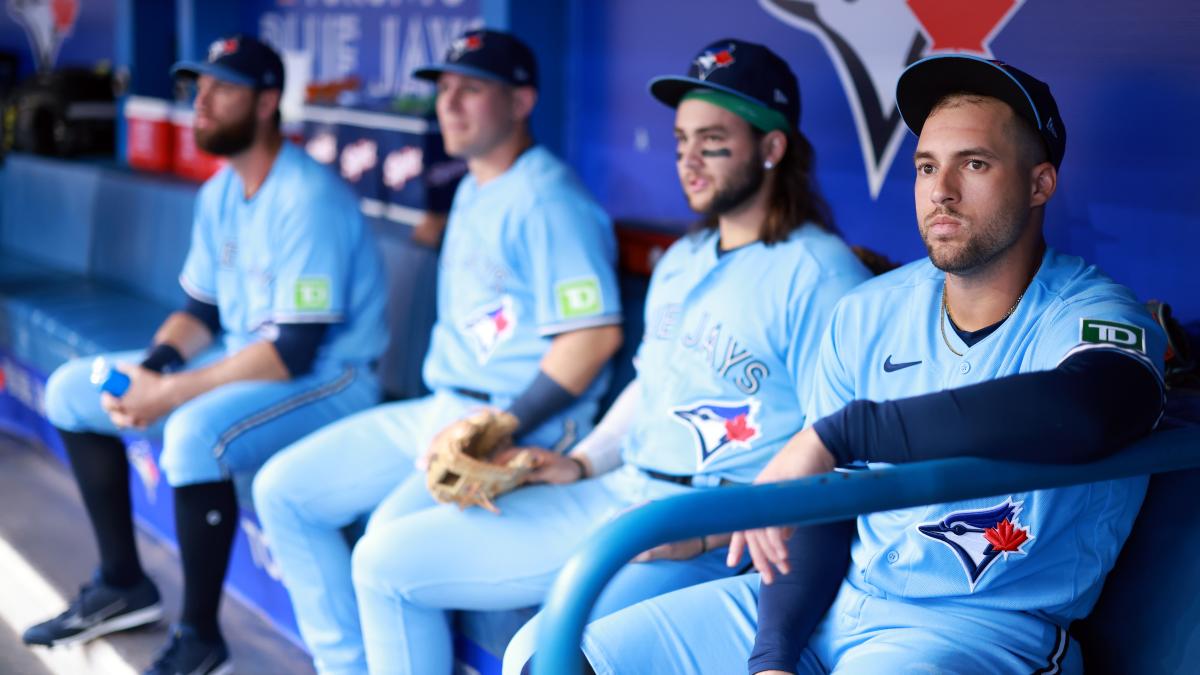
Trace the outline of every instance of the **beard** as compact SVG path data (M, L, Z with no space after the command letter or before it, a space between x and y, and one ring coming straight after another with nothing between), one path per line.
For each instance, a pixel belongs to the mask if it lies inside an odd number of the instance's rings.
M947 208L942 208L925 216L927 220L939 215L948 215L961 221L968 235L965 242L960 245L955 245L930 239L927 226L923 224L921 234L932 264L941 271L958 274L964 274L982 269L1011 248L1021 236L1024 225L1028 218L1028 205L1015 204L1010 208L1000 211L985 220L982 227L976 227L975 223L959 213Z
M696 209L712 219L735 210L743 204L760 189L765 177L765 171L762 165L762 159L756 150L747 161L730 171L728 183L718 188L707 206L702 209Z
M217 125L207 130L202 131L198 129L194 130L194 139L198 148L210 154L223 157L227 157L239 154L247 149L253 144L257 129L256 120L251 111L242 118L223 125Z

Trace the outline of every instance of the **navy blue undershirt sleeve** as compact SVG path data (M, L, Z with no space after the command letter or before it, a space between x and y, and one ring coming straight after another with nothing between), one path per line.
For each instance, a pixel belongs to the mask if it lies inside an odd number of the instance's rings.
M539 370L537 375L527 388L510 405L507 411L517 418L518 426L513 435L516 440L535 430L551 417L576 401L578 397L560 385L544 372Z
M325 323L291 323L278 325L279 333L274 342L275 349L292 377L296 377L310 372L315 358L329 325Z
M1074 354L1054 370L1016 375L962 388L888 402L855 401L833 415L821 419L813 426L840 466L857 461L897 463L964 456L1047 463L1087 462L1105 456L1150 431L1162 411L1163 397L1160 382L1146 366L1119 352L1097 349ZM846 569L853 530L850 523L841 523L842 529L799 528L788 542L788 557L793 566L791 573L760 589L758 633L748 666L750 674L773 669L793 672L813 630L831 604Z
M1083 463L1104 457L1149 432L1160 416L1163 405L1163 388L1152 370L1132 357L1112 350L1096 349L1076 353L1052 370L1019 374L965 387L887 402L853 401L838 412L815 422L814 429L840 466L857 461L897 463L965 456L1053 464Z
M772 585L761 584L758 600L758 628L748 665L750 675L769 670L794 672L812 633L833 602L850 561L850 548L855 526L855 520L839 522L797 528L786 544L791 571L785 575L778 575Z
M140 365L144 368L160 373L172 372L185 365L185 360L180 352L172 345L165 343L160 343L152 346ZM180 311L184 312L202 323L213 337L221 331L218 305L203 302L189 296Z
M185 305L182 309L182 311L192 316L202 323L209 331L212 336L217 336L221 331L220 319L218 306L198 300L189 296Z

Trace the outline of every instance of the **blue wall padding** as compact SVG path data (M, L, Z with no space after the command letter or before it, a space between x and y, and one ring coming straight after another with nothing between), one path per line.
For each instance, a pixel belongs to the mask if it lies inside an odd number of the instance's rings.
M0 207L0 247L13 255L110 284L166 306L176 306L184 299L177 281L189 241L195 186L177 181L152 177L101 164L65 162L23 155L9 156L7 168L0 174L0 187L6 195Z
M97 351L144 347L167 312L181 305L185 297L177 281L190 241L196 186L172 179L141 174L107 164L77 163L14 154L0 173L0 298L0 341L14 346L12 351L48 373L67 358ZM388 324L392 339L380 365L384 390L393 398L417 397L426 391L421 379L421 366L436 313L437 251L411 242L411 227L378 220L373 223L389 275L389 297Z
M91 238L90 220L101 176L91 165L66 163L29 156L12 155L5 159L7 165L0 175L0 190L5 196L0 208L0 247L37 262L82 275L88 269Z
M94 204L91 268L93 278L142 294L171 307L179 306L185 298L178 281L189 244L196 187L170 179L149 178L120 171L111 171L104 176L102 195Z
M391 333L389 343L380 363L380 374L384 389L389 397L408 398L420 396L427 392L421 376L421 366L430 341L430 335L436 316L437 251L411 241L411 228L381 219L372 219L388 275L388 287L379 291L388 293L387 322Z

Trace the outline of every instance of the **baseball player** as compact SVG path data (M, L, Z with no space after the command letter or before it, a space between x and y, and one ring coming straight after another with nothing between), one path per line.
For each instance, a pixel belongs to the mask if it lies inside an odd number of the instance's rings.
M529 47L510 34L478 29L454 41L443 63L416 71L416 76L436 82L438 122L448 154L466 160L469 171L454 196L440 259L437 320L423 370L430 396L380 406L327 427L287 449L262 469L254 484L255 504L294 607L300 630L320 672L363 672L366 666L351 571L351 550L339 529L374 511L376 521L434 507L421 466L435 433L485 405L508 411L518 419L517 439L543 447L566 449L589 431L608 380L607 363L622 341L619 295L614 269L616 246L610 220L568 168L530 137L527 121L537 99L537 66ZM407 556L418 540L398 540L394 556Z
M445 506L397 518L376 518L354 551L353 569L369 668L379 673L448 673L453 663L446 609L508 610L538 604L559 569L580 542L612 516L638 503L696 489L750 482L785 440L804 425L812 359L835 301L869 275L831 228L811 179L812 150L798 130L800 103L797 81L784 62L764 46L738 40L722 40L699 51L686 77L667 76L651 82L651 94L674 109L678 175L690 206L704 217L702 226L670 247L655 268L645 306L646 331L637 356L638 373L593 433L567 456L535 449L541 465L534 479L551 484L527 486L499 498L500 515ZM599 611L610 611L652 595L728 574L719 538L694 540L644 553L641 563L630 565ZM505 655L509 671L519 670L528 651L520 640Z
M217 625L217 608L239 514L231 476L256 470L272 453L327 423L377 403L379 387L372 366L386 343L382 267L374 240L359 215L357 201L342 181L280 136L277 110L285 73L277 53L253 37L235 36L213 43L206 62L175 64L173 75L196 80L195 133L198 146L230 162L202 187L197 197L192 242L180 279L188 299L185 308L170 315L156 334L147 357L135 352L109 355L130 381L123 396L100 395L89 381L90 359L70 361L50 376L46 397L47 417L59 429L99 545L101 568L62 615L26 630L26 643L61 646L156 621L163 613L157 589L144 574L135 547L124 446L117 434L136 427L162 431L162 469L174 491L175 521L184 574L182 621L150 673L226 673L232 665Z
M1042 232L1045 205L1054 195L1067 132L1048 86L1011 65L969 56L943 55L920 60L902 73L897 90L898 110L919 139L914 159L917 220L930 257L868 282L840 303L822 346L811 406L816 422L791 440L756 479L763 483L811 475L854 463L885 464L965 455L1053 463L1094 460L1147 432L1156 424L1163 406L1162 359L1165 338L1132 294L1081 260L1046 247ZM1143 477L860 516L849 564L831 607L810 637L790 638L786 600L818 597L821 593L802 584L762 586L754 575L686 589L595 622L588 629L583 648L596 672L730 673L749 666L750 673L1081 672L1080 658L1066 628L1089 612L1135 518L1147 483ZM786 527L736 534L729 556L732 563L747 547L760 571L787 566ZM711 609L718 602L727 608L724 621L714 619Z

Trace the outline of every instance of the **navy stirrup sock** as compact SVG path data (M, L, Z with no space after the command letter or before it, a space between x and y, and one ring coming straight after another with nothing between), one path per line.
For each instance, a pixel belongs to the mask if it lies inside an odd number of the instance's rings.
M203 641L214 642L220 638L217 616L221 594L238 520L238 504L232 481L220 481L175 487L175 521L183 569L184 593L181 623L190 626Z
M100 576L105 584L119 588L132 587L142 580L144 575L137 553L132 517L132 508L129 490L129 469L123 442L115 436L85 432L72 432L59 429L72 470L92 526L100 556Z

